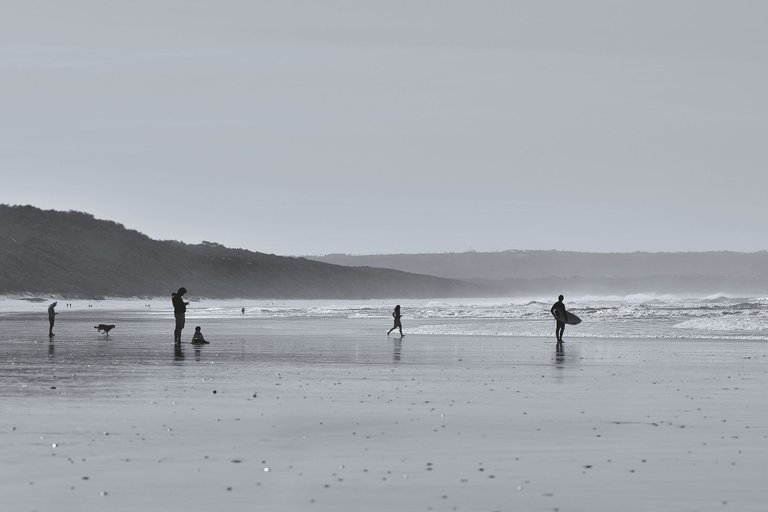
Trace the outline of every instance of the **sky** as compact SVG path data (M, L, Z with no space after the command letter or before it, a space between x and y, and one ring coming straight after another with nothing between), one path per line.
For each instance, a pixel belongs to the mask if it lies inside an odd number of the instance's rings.
M85 211L163 240L204 241L283 255L361 254L546 249L597 251L765 250L768 178L768 1L616 1L292 0L70 0L4 0L0 31L0 204L30 204L46 209Z

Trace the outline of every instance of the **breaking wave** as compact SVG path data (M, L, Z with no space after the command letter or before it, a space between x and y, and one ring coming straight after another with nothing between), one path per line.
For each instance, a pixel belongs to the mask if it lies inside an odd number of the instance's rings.
M643 338L705 338L768 339L768 297L733 297L717 294L701 298L691 298L663 295L635 295L619 297L592 296L566 297L566 308L581 318L583 323L566 329L567 337ZM398 301L402 308L404 326L410 333L429 335L514 336L552 337L551 301L534 297L526 299L443 299ZM216 300L194 299L188 310L189 319L226 318L250 320L291 319L342 319L390 323L392 310L397 301L371 300L304 301L298 300L256 300L244 299ZM95 301L94 308L134 310L137 315L169 315L170 303L166 298L159 299L107 299ZM41 306L25 297L0 297L0 314L11 314L15 312L39 311ZM74 307L90 307L85 302Z

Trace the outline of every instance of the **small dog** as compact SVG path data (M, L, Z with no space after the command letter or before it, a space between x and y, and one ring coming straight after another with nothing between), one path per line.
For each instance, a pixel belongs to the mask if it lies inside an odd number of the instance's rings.
M115 328L115 324L100 324L96 326L93 327L97 329L97 330L99 334L105 333L108 337L110 331L114 328Z

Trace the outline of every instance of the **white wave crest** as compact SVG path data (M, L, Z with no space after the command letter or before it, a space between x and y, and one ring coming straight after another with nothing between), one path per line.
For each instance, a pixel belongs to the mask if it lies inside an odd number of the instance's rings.
M764 331L768 332L768 319L764 316L757 317L753 316L735 315L729 316L694 318L673 325L677 329L692 329L706 331L718 331L722 332L737 331L755 332Z

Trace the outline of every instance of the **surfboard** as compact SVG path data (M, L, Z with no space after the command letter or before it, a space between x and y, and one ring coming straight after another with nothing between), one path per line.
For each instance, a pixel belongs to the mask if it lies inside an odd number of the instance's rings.
M571 313L566 311L565 324L574 325L581 323L581 319L577 316ZM558 315L558 321L560 318L560 311L556 312Z

